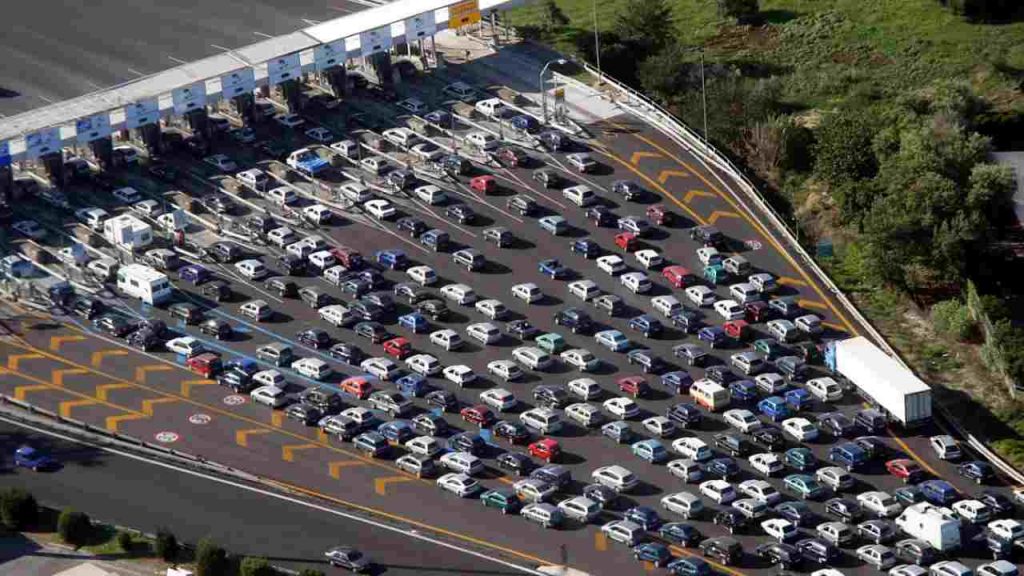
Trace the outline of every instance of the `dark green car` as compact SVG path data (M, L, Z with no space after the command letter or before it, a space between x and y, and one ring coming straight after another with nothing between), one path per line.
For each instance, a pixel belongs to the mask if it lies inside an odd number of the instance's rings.
M500 489L496 490L490 490L484 493L479 499L485 507L492 507L500 509L503 514L513 513L518 511L523 505L516 495L510 490L505 490Z

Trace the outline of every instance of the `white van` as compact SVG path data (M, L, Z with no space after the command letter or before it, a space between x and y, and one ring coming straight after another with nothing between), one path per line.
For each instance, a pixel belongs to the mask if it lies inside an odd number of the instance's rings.
M270 201L280 205L289 205L298 201L298 195L293 189L287 186L280 186L270 190L265 194Z
M132 264L119 268L117 272L117 286L118 290L128 296L136 298L149 305L158 305L168 300L172 294L172 287L166 275L148 266L137 264Z
M250 280L259 280L269 275L270 271L261 261L254 259L247 259L236 263L235 267L238 273Z
M598 196L592 189L585 185L575 185L567 188L563 190L563 197L579 207L586 207L593 204L598 200Z
M500 141L494 135L484 132L473 132L466 137L466 140L471 144L483 150L489 150L499 147Z
M339 192L342 197L356 203L362 203L370 200L374 198L373 194L368 186L359 182L353 181L349 181L339 185Z
M318 358L306 357L295 361L291 364L291 368L301 375L320 381L324 380L332 374L332 368L324 361Z
M455 302L461 305L467 305L471 304L477 300L477 296L472 288L465 284L450 284L441 288L440 293L447 299Z
M425 185L414 188L414 195L422 201L430 205L435 205L443 203L447 200L447 195L442 189L435 185Z
M560 430L562 426L562 422L558 413L554 409L543 407L541 408L535 408L522 413L519 420L527 427L537 431L542 434L551 434Z
M731 399L731 395L728 389L709 379L700 379L691 386L690 393L696 403L712 412L724 409L729 405Z
M257 168L253 168L240 172L236 175L236 180L251 189L257 192L261 192L265 191L269 180L265 172Z
M320 308L318 311L319 316L325 321L337 327L343 326L355 320L355 314L347 307L340 304L333 304Z
M736 301L742 305L751 302L756 301L761 299L761 294L753 284L747 283L740 283L730 286L729 292L731 297Z
M487 117L501 117L508 108L505 105L499 98L491 98L479 101L475 105L475 109L483 115Z

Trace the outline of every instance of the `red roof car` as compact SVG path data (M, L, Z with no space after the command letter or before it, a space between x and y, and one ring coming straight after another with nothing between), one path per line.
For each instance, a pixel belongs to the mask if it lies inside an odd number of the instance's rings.
M495 421L495 415L489 407L481 405L474 406L463 408L460 413L463 420L483 427L489 425Z
M731 320L723 323L723 329L728 337L738 340L742 340L746 337L748 330L748 323L743 320Z
M676 288L683 289L692 283L694 279L690 270L684 266L676 265L671 265L666 267L662 270L662 274L665 279Z
M744 311L747 322L752 323L758 323L767 321L769 319L770 309L769 305L763 301L755 301L744 304Z
M484 194L488 194L497 191L497 182L494 176L488 175L475 176L470 181L470 186L473 190Z
M627 376L618 379L617 382L618 388L623 392L631 395L634 397L639 397L644 395L650 390L646 379L641 376Z
M390 356L397 359L402 360L412 352L412 347L410 342L404 337L397 337L386 341L383 344L383 348L385 353Z
M896 459L886 462L886 469L892 476L902 479L905 483L914 482L924 476L924 471L916 461L909 459Z
M528 450L531 455L537 457L546 461L551 462L558 458L561 452L559 443L555 440L550 438L542 438L532 443L528 446Z
M617 246L628 252L632 252L636 250L638 241L635 234L628 232L624 232L615 235L614 241Z
M341 382L340 385L341 390L359 399L364 399L369 396L371 389L369 382L365 378L354 376L346 379Z
M189 370L206 378L210 378L222 369L221 358L220 354L215 352L205 352L189 358L188 357L186 364Z

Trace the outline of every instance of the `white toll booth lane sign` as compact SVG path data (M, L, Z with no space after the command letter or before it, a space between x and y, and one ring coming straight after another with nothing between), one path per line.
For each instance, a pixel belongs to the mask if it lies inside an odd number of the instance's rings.
M79 144L86 144L93 141L110 136L112 131L109 114L107 112L89 117L76 120L76 139Z
M255 88L255 71L251 68L244 68L222 76L221 79L221 93L223 98L228 99L251 93Z
M299 53L293 53L271 60L267 62L268 80L271 85L278 85L288 80L297 79L301 76L301 66Z
M320 45L314 47L314 61L316 70L321 72L328 69L345 63L347 54L345 40L344 39Z
M360 33L360 50L363 57L369 56L373 54L390 50L392 46L391 24L382 27Z
M436 25L434 11L430 11L410 18L405 21L405 35L407 43L412 43L416 41L432 35L436 32Z
M157 98L151 98L138 101L128 105L124 108L125 112L125 127L129 129L134 129L149 124L155 123L159 118L159 103Z
M25 136L25 147L26 157L30 159L34 159L44 155L56 152L60 152L61 148L60 128L47 128Z
M206 103L206 89L205 80L185 87L179 88L172 91L172 100L175 114L181 115L197 109L202 109Z

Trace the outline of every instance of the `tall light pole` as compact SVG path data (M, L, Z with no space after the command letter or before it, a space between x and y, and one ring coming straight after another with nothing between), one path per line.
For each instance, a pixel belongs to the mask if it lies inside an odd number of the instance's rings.
M705 72L705 64L704 51L703 47L699 47L700 56L701 72L702 101L703 115L704 136L705 144L707 144L709 140L708 130L707 107L706 93Z
M546 63L540 72L539 79L539 87L542 98L543 121L546 125L548 118L546 92L544 84L544 76L549 66L552 64L564 65L567 61L564 59L555 59L557 60L552 60Z
M599 82L603 82L603 75L601 69L600 45L598 25L596 4L596 0L592 0L592 12L594 32L594 40L596 64L599 76Z

